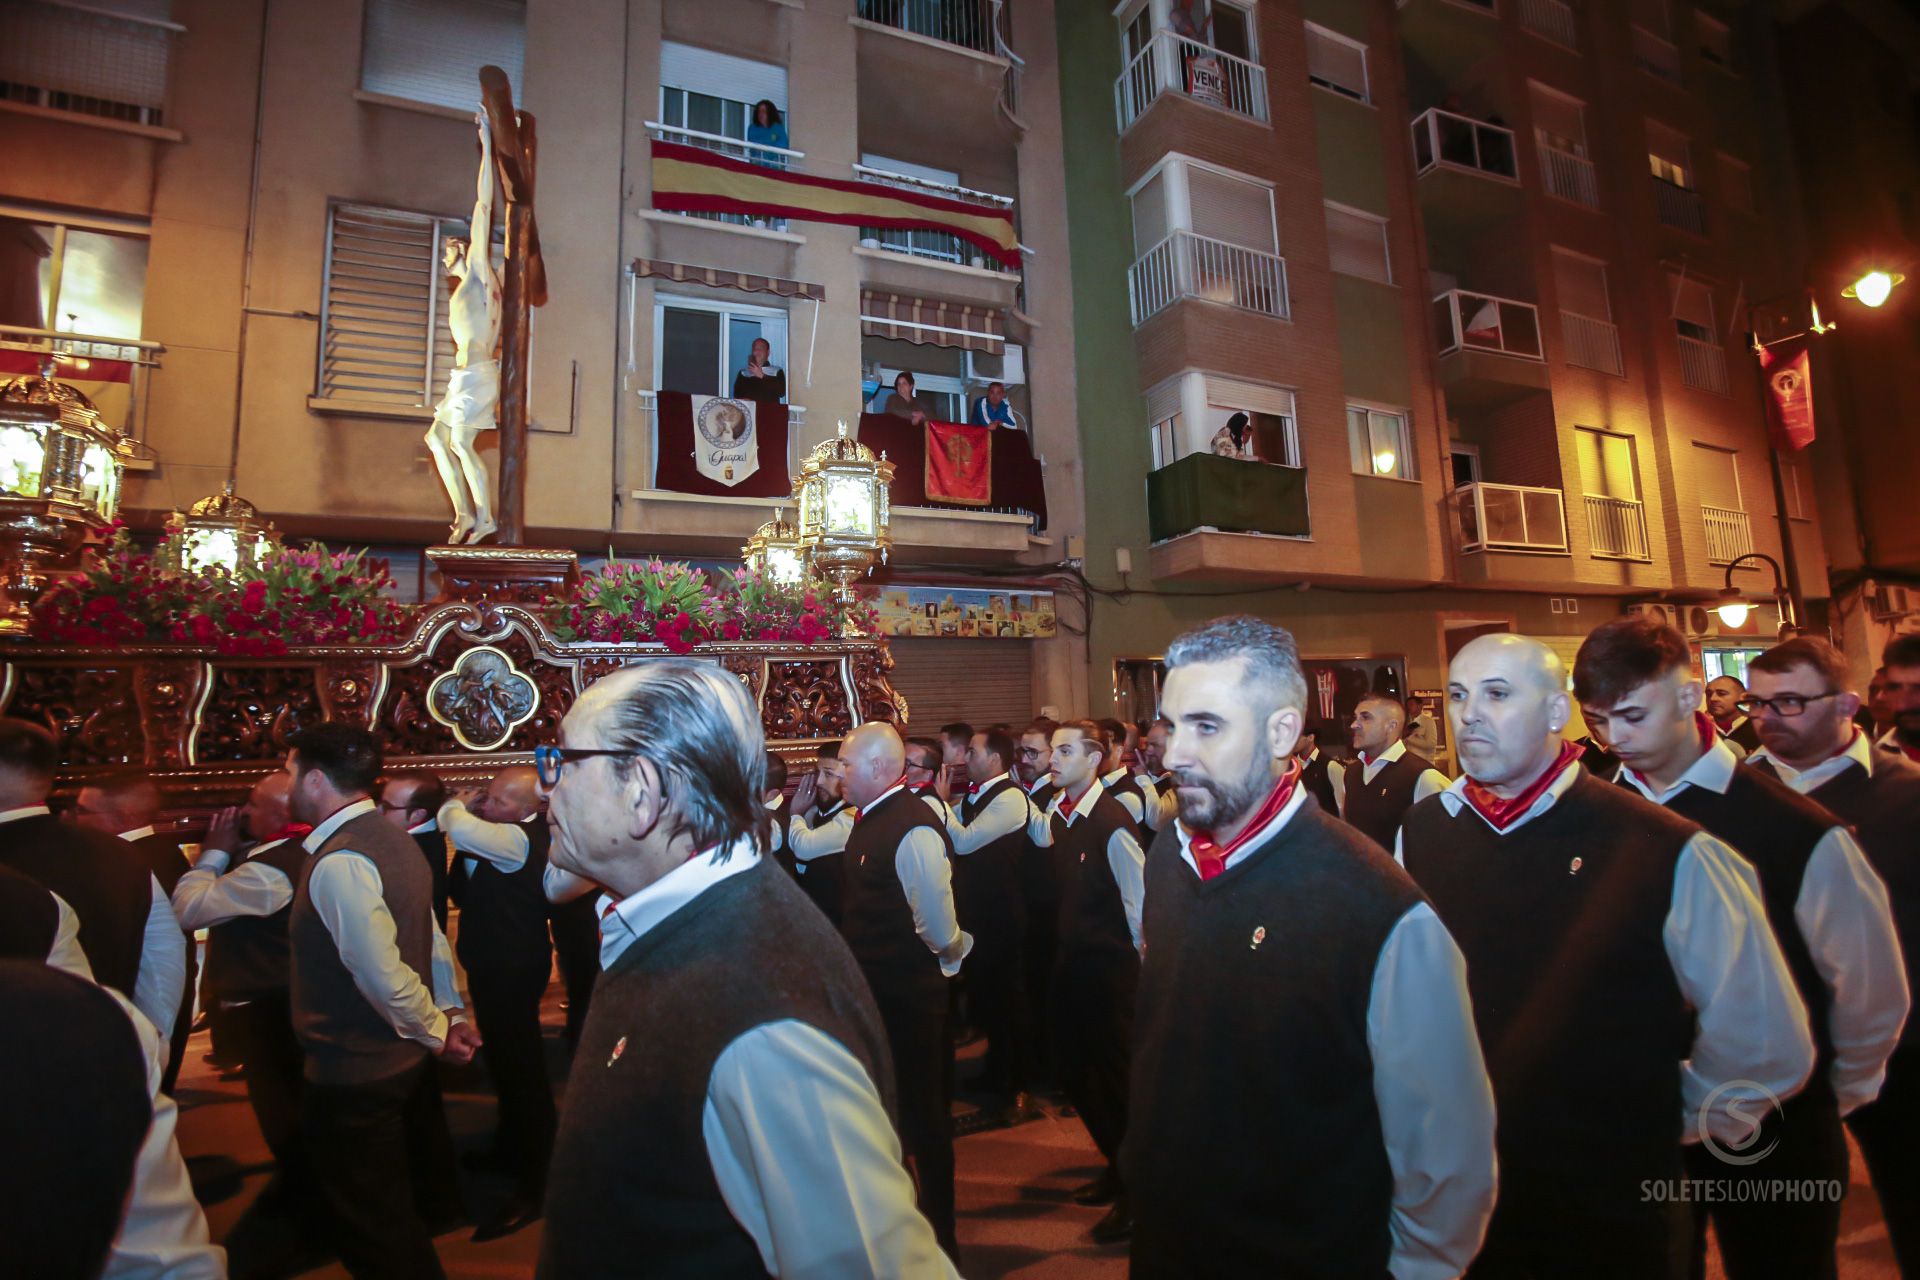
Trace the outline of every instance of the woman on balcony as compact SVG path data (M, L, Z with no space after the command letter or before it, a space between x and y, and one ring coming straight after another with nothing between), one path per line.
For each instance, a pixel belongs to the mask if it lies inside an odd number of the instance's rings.
M763 99L754 105L751 121L747 130L748 141L784 151L789 149L789 138L781 112L771 100ZM786 168L785 156L775 153L755 149L748 152L752 163L775 168Z
M735 374L732 391L732 399L769 403L783 403L787 393L785 372L770 362L770 344L766 338L755 338L751 344L749 362Z

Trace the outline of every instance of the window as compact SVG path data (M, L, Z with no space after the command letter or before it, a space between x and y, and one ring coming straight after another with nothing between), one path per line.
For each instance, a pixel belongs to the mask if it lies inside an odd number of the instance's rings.
M1718 346L1713 297L1709 286L1698 278L1669 274L1675 330L1681 337Z
M1123 56L1129 65L1146 50L1154 34L1152 8L1147 4L1142 4L1139 10L1126 24L1123 31Z
M734 373L748 362L752 342L760 337L769 341L771 362L784 370L787 366L787 315L783 310L663 294L656 300L656 388L698 395L729 395Z
M1583 158L1588 154L1584 128L1584 104L1579 100L1557 92L1537 83L1531 83L1530 92L1536 136L1542 144L1558 151Z
M1140 258L1166 238L1172 227L1170 216L1166 171L1153 174L1131 197L1133 220L1135 257Z
M524 96L523 77L525 18L525 0L366 0L360 88L368 92L468 111L475 108L478 96L477 72L483 65L497 65L505 71L516 93Z
M1259 462L1292 467L1300 466L1293 391L1285 388L1189 370L1158 385L1147 396L1148 419L1152 425L1155 468L1162 467L1196 453L1229 454L1233 449L1232 420L1241 416L1238 456Z
M182 29L165 20L167 6L147 4L134 9L123 0L96 0L94 4L15 3L0 5L0 98L45 108L158 127L164 125L171 39Z
M1182 435L1182 415L1176 412L1167 417L1155 420L1152 425L1152 465L1156 470L1169 465L1183 455L1179 449L1179 442Z
M949 232L921 229L862 227L859 232L862 240L873 239L881 247L922 257L958 264L966 264L980 253L977 248ZM861 164L867 167L950 187L960 186L958 173L897 160L871 153L862 153Z
M1220 0L1212 6L1209 14L1213 47L1225 54L1251 62L1258 62L1256 30L1251 12L1230 0Z
M661 124L745 141L753 106L762 99L771 100L784 117L788 110L788 80L786 68L674 42L661 42Z
M1700 55L1703 60L1730 71L1734 69L1734 63L1731 32L1726 25L1703 11L1696 10L1694 14L1695 31Z
M1737 467L1737 452L1695 442L1694 448L1695 476L1702 506L1728 512L1744 511Z
M1658 122L1650 120L1646 122L1648 138L1649 159L1652 176L1682 188L1692 189L1694 185L1688 140L1684 135Z
M878 367L879 387L868 405L868 412L881 412L894 389L894 381L901 372L913 375L915 389L914 402L936 421L951 422L966 422L969 407L965 382L961 377L918 369L902 369L882 363Z
M1557 295L1561 311L1605 322L1610 322L1610 305L1605 264L1556 247L1552 253Z
M1326 210L1331 268L1336 272L1388 284L1392 283L1387 236L1387 220L1327 201Z
M1271 189L1258 183L1206 168L1188 166L1186 170L1191 231L1199 235L1267 253L1278 251Z
M1367 68L1367 47L1361 43L1311 23L1305 23L1309 79L1312 84L1364 103L1370 102Z
M1751 169L1749 165L1723 152L1717 155L1717 166L1722 199L1726 205L1742 213L1752 214L1756 212Z
M1585 495L1636 502L1640 498L1631 437L1591 428L1581 427L1576 429L1582 483Z
M0 215L0 323L31 329L71 332L109 338L140 339L149 244L145 227L115 220L85 220L6 205Z
M1416 478L1405 413L1351 404L1347 410L1352 468L1358 474L1410 480Z
M456 351L447 324L449 280L442 265L442 245L448 236L467 236L471 223L461 219L344 203L330 207L317 386L320 397L353 400L396 408L428 408L443 396ZM502 263L502 230L495 230L495 265Z

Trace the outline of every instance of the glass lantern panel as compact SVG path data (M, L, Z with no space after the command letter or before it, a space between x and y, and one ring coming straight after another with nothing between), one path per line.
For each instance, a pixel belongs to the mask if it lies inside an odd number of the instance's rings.
M785 546L769 546L765 554L765 576L780 585L797 586L804 580L804 559L796 548Z
M183 535L183 563L188 572L200 573L214 568L230 574L237 568L240 556L238 532L231 528L189 528Z
M873 537L875 530L874 507L868 483L863 478L854 476L830 475L827 479L826 504L826 533L843 536Z
M45 463L45 427L26 424L9 424L0 428L0 490L11 496L30 498L40 497L42 490L42 479Z
M79 497L81 502L90 507L103 519L111 520L115 503L115 469L113 457L106 448L98 444L90 444L83 448Z

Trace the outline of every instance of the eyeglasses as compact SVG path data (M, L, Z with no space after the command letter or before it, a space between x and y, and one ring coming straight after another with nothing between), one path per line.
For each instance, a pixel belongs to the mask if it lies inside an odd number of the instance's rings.
M542 744L534 749L534 762L541 784L548 787L557 786L563 766L567 763L595 757L630 757L638 754L630 749L600 749L564 748Z
M1810 703L1839 696L1839 691L1831 691L1820 695L1806 696L1794 694L1783 694L1771 699L1749 696L1738 700L1735 705L1750 717L1763 710L1783 718L1796 718L1802 715Z

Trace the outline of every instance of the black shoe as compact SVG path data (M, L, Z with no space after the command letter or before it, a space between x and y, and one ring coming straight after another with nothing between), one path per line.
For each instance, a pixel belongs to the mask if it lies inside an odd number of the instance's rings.
M1109 1245L1126 1241L1130 1237L1132 1225L1130 1210L1126 1198L1122 1196L1115 1200L1110 1210L1091 1230L1091 1238L1096 1244Z
M507 1205L479 1225L470 1238L472 1242L481 1243L504 1237L520 1230L542 1217L542 1207L538 1198L516 1195Z
M1110 1168L1103 1171L1098 1177L1074 1191L1071 1196L1074 1202L1084 1205L1097 1207L1112 1204L1116 1201L1120 1190L1118 1180Z

